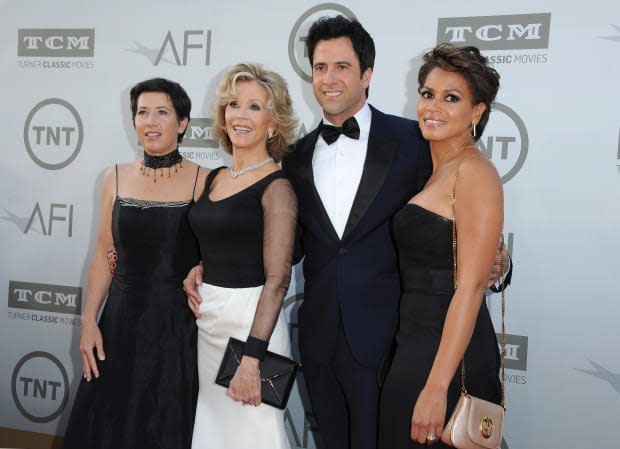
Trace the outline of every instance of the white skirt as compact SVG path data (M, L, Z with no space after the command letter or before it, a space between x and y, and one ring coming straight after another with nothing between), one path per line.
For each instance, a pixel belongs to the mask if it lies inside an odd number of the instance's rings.
M247 339L254 317L262 287L240 288L225 288L203 283L198 289L202 302L199 310L202 316L196 321L198 328L198 360L199 390L192 442L192 449L291 449L284 427L284 416L283 411L264 404L257 406L243 406L241 402L235 402L225 393L227 389L214 383L229 337L233 337L243 341ZM281 311L270 340L269 350L290 357L290 343L285 319Z

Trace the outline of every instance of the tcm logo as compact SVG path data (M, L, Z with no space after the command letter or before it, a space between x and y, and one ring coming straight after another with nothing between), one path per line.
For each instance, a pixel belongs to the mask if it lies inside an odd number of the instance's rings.
M509 107L499 103L494 103L488 124L478 144L482 150L493 162L501 176L504 184L511 180L522 168L527 157L529 142L527 130L519 115Z
M169 64L174 64L178 66L187 66L191 57L193 61L198 61L203 65L210 65L212 34L211 30L185 30L181 36L175 35L169 30L166 34L158 47L154 48L150 48L134 41L136 48L126 50L146 57L153 65L158 66L162 61Z
M67 405L69 394L69 383L67 373L61 362L54 355L41 351L35 351L26 355L19 360L13 371L11 384L14 403L22 415L31 421L37 423L44 423L49 422L61 415Z
M509 369L523 371L527 371L528 337L516 335L506 334L506 353L504 359L504 364L506 369ZM499 341L500 336L496 335Z
M69 165L78 155L82 145L84 132L82 121L76 109L66 101L56 98L49 98L38 103L27 116L24 127L24 141L28 154L37 165L48 170L59 170Z
M9 280L8 307L21 309L71 314L79 315L81 313L82 299L82 289L78 287L35 283L16 281Z
M188 124L188 128L182 142L181 142L180 146L184 147L205 148L219 148L219 142L213 136L214 129L213 125L214 125L213 119L207 118L192 118Z
M18 29L18 57L94 57L95 29Z
M312 82L312 71L310 66L305 44L308 31L313 22L319 18L325 16L329 16L342 15L351 19L357 19L352 11L341 5L334 3L324 3L315 6L305 12L296 22L293 27L289 36L289 42L288 47L289 59L296 73L304 80L308 82Z
M460 46L472 45L485 50L548 49L549 41L551 13L533 14L492 16L445 18L438 18L437 43L447 42Z

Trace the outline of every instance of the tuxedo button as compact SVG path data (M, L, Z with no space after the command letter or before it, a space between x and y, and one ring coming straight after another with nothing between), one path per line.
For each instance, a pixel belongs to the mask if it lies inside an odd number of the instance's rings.
M338 251L337 251L339 255L343 255L347 253L348 251L348 249L346 248L339 248Z

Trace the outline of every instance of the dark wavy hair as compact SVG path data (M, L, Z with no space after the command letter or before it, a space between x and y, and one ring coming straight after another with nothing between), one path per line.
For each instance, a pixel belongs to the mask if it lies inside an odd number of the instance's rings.
M132 120L135 128L135 117L137 112L138 100L141 94L147 92L158 92L165 93L170 99L175 110L178 122L186 118L190 120L191 105L191 101L188 95L181 85L175 82L162 78L154 78L140 82L133 86L130 92L130 106L132 114ZM178 133L177 142L180 143L187 129L187 126L182 133Z
M368 68L374 69L375 53L376 55L374 41L370 35L357 20L338 15L334 17L322 17L315 21L310 27L306 41L306 47L311 67L313 64L315 48L319 41L346 37L350 39L354 50L358 58L362 75ZM368 89L366 89L366 96L368 96Z
M500 75L496 70L488 65L488 58L482 56L478 48L473 46L457 47L451 44L442 43L426 53L423 57L424 62L418 73L418 84L420 88L423 86L429 73L435 68L440 68L446 71L458 73L466 80L472 94L474 105L483 103L487 106L476 126L476 135L473 140L478 140L482 134L488 121L492 103L495 99L499 88Z

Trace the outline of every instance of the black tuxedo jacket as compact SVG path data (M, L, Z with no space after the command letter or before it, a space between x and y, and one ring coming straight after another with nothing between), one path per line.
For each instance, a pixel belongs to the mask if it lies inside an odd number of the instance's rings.
M335 340L340 318L352 353L359 362L367 366L377 365L396 330L400 289L397 256L390 230L391 218L407 201L421 189L430 175L432 166L428 146L421 136L417 122L399 117L387 115L371 107L372 115L367 152L362 176L342 239L338 237L325 210L314 184L312 161L315 144L318 137L318 128L312 131L296 143L292 152L284 158L283 167L298 196L299 239L304 258L303 271L305 279L304 300L298 314L300 352L303 361L328 362L333 354Z

